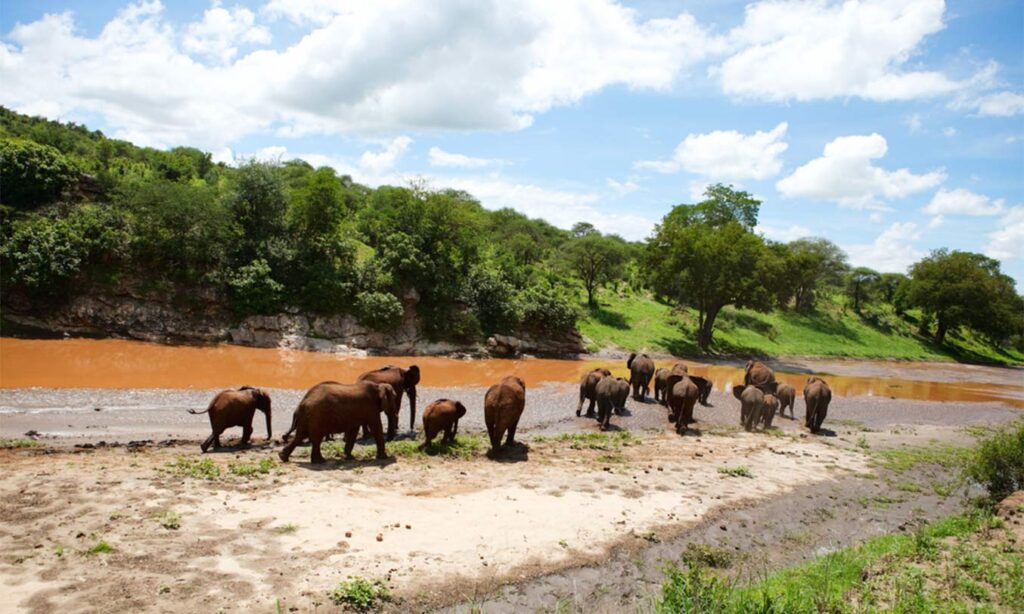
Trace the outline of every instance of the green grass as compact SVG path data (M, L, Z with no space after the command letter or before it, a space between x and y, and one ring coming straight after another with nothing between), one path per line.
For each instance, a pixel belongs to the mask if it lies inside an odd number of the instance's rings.
M872 312L859 315L842 305L842 300L837 297L836 302L823 304L817 313L804 315L791 311L775 311L765 314L728 307L717 317L712 348L715 353L772 356L837 356L882 359L933 360L938 361L963 360L1000 364L1024 364L1024 352L995 348L965 331L950 335L945 346L936 346L928 339L917 334L917 324L910 319L897 317L888 306L872 307ZM582 316L577 325L592 352L603 348L646 349L682 356L701 354L695 342L697 315L694 309L676 310L651 298L630 293L620 294L606 290L599 294L599 307L591 308L581 302Z
M882 450L870 450L869 452L879 460L883 468L899 472L908 471L920 464L932 464L947 468L953 468L960 467L970 454L970 449L935 442L926 446L907 446L899 448Z
M748 466L739 465L741 466L729 467L724 466L722 467L718 467L717 471L721 474L732 477L740 477L753 478L753 475Z
M232 475L250 478L270 474L276 465L275 461L271 458L264 458L255 463L228 463L228 470Z
M391 601L391 593L387 586L380 580L370 581L357 576L349 576L347 580L341 582L329 595L334 604L349 609L360 612L367 612L379 609L387 602Z
M629 431L613 431L607 432L565 433L554 436L536 436L532 441L539 444L544 443L568 443L571 449L592 449L610 451L617 450L623 446L638 445L642 441Z
M192 459L183 457L179 457L173 463L169 463L164 467L170 473L184 477L190 477L198 479L211 480L219 478L221 474L220 469L210 458L198 459Z
M181 524L181 518L179 514L170 510L167 510L155 516L154 519L159 525L168 530L176 530L180 528Z
M298 525L291 523L287 523L273 528L274 532L281 535L294 533L299 529Z
M818 558L809 563L767 574L746 585L712 571L698 560L684 558L688 567L670 565L666 568L661 597L654 606L657 612L720 612L724 614L755 612L782 612L798 614L824 612L868 612L891 611L909 613L944 612L980 612L1012 611L1024 601L1024 567L1019 546L1015 546L996 518L980 513L943 519L911 534L886 535Z
M27 448L36 447L40 445L38 441L30 439L0 439L0 448L4 449Z
M93 555L106 554L113 552L114 550L113 546L104 541L99 541L93 546L88 550L87 550L85 554L91 556Z
M407 439L386 442L385 447L387 455L400 458L435 456L462 460L466 460L483 454L489 445L485 437L479 434L460 434L452 444L445 444L438 437L425 449L420 447L423 442L419 440ZM321 451L325 458L335 458L342 459L344 455L344 442L340 440L322 443ZM353 451L353 456L358 460L373 460L376 456L376 445L372 443L361 445L357 444ZM296 451L295 457L308 456L309 450Z

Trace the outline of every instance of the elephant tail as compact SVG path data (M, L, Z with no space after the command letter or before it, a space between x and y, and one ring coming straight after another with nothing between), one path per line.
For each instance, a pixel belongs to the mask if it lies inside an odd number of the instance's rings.
M203 410L187 409L188 413L195 415L199 415L207 413L210 409L208 408Z
M298 411L293 413L293 418L289 429L282 437L282 441L287 443L292 433L296 430L297 426L298 418Z

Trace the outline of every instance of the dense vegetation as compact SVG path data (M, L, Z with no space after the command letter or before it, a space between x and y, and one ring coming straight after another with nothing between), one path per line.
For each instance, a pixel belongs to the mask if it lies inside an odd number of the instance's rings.
M419 185L371 188L299 160L271 163L249 160L233 166L213 162L209 154L186 146L164 151L138 147L77 125L32 118L0 108L0 290L25 294L43 308L73 295L130 285L165 291L168 297L196 296L199 289L212 290L239 316L277 313L291 306L315 314L349 313L373 329L391 330L403 320L405 297L418 295L417 312L430 336L466 341L523 330L567 331L579 324L593 345L662 349L678 354L710 351L923 357L947 355L999 362L1021 361L1024 301L996 261L977 254L938 249L911 269L909 276L850 267L842 250L825 239L802 239L785 244L768 241L754 231L761 203L745 192L720 185L710 187L701 203L673 207L644 244L601 233L585 220L567 231L508 209L488 211L468 193Z

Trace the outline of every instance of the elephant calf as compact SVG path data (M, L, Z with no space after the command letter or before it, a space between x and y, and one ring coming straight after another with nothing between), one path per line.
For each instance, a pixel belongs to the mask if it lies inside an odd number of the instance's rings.
M754 385L737 385L733 387L733 395L741 401L741 409L740 424L747 432L752 431L761 419L761 414L764 403L765 395L763 391Z
M826 417L832 394L828 384L823 380L817 377L810 377L804 389L804 397L806 406L805 425L812 433L818 433Z
M220 436L226 429L233 427L242 427L243 431L240 445L247 446L253 432L252 423L255 412L259 410L265 414L268 441L272 438L271 417L271 397L259 388L244 386L236 390L226 390L217 394L206 410L200 411L189 409L190 414L197 415L207 413L210 421L212 433L201 445L201 450L205 453L212 444L215 449L221 447Z
M621 415L625 408L626 401L630 392L630 387L628 381L620 377L612 377L608 376L601 379L598 383L596 389L598 409L598 420L601 430L607 430L610 424L610 418L613 411Z
M788 405L790 411L790 417L795 419L794 408L795 403L796 391L794 387L788 384L780 383L777 387L776 396L778 397L780 404L779 412L781 416L785 416L785 410Z
M665 368L658 368L655 373L654 378L654 398L657 403L661 403L663 405L667 404L667 381L670 374L670 370Z
M465 415L467 410L461 402L445 399L439 399L427 406L424 411L422 418L425 437L425 442L421 445L421 449L430 446L435 436L440 432L444 431L443 443L448 444L454 443L457 433L459 419Z
M667 399L670 412L670 421L676 423L676 432L681 435L685 434L690 423L694 422L693 413L694 407L699 398L700 392L698 387L688 375L675 372L668 379Z
M626 365L630 372L629 384L632 386L634 399L644 401L650 389L650 383L654 374L655 368L654 362L650 357L645 354L641 354L631 353L627 361Z
M762 408L760 421L763 429L768 429L772 427L772 423L775 413L779 410L780 403L777 397L772 394L765 394Z
M517 426L525 406L525 383L517 376L507 376L498 384L491 386L486 393L484 407L485 422L493 452L500 450L502 437L507 433L506 446L513 444Z

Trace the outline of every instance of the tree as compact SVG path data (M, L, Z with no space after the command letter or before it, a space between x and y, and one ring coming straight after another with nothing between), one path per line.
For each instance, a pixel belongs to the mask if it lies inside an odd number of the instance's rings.
M862 304L870 300L880 279L880 274L872 269L864 267L859 267L854 269L847 275L846 280L845 291L848 297L854 301L854 310L860 314Z
M907 276L900 273L882 273L878 281L877 288L881 295L883 300L887 303L895 305L897 292L901 284L907 280Z
M601 235L597 230L570 240L566 245L563 253L567 265L574 275L582 282L587 293L589 306L597 306L595 294L600 287L622 277L622 265L625 258L624 242L617 237Z
M78 171L57 148L25 140L2 138L0 142L0 181L3 203L19 209L31 209L55 201L77 181Z
M286 210L287 206L282 182L277 173L277 167L268 163L251 160L238 168L234 193L230 202L232 212L242 231L241 249L237 257L246 264L263 255L271 238L284 234Z
M843 275L847 269L846 254L835 244L823 238L803 238L788 243L789 251L786 264L786 275L791 286L795 310L805 313L813 310L819 296L825 287L837 285L842 281Z
M712 340L715 321L722 308L728 305L765 310L771 309L773 295L766 280L765 263L771 260L763 239L750 230L754 226L759 202L742 193L730 198L731 189L713 185L717 189L716 197L697 205L679 205L666 215L647 246L646 261L655 291L681 304L694 306L698 311L697 343L704 352L708 350ZM722 205L728 202L741 203L736 207Z
M289 224L294 232L302 236L326 237L336 234L347 212L344 197L344 192L340 182L333 169L328 167L322 167L305 175L299 188L294 191L292 201L288 212Z
M577 222L572 227L570 232L573 238L580 238L594 234L599 234L595 227L591 224L587 222Z
M936 326L934 341L939 344L944 343L946 334L951 328L965 326L994 338L1012 331L1014 327L1013 316L1019 304L1013 280L1000 272L999 261L974 253L939 249L912 266L906 298L910 304L921 308L927 318L934 319Z

